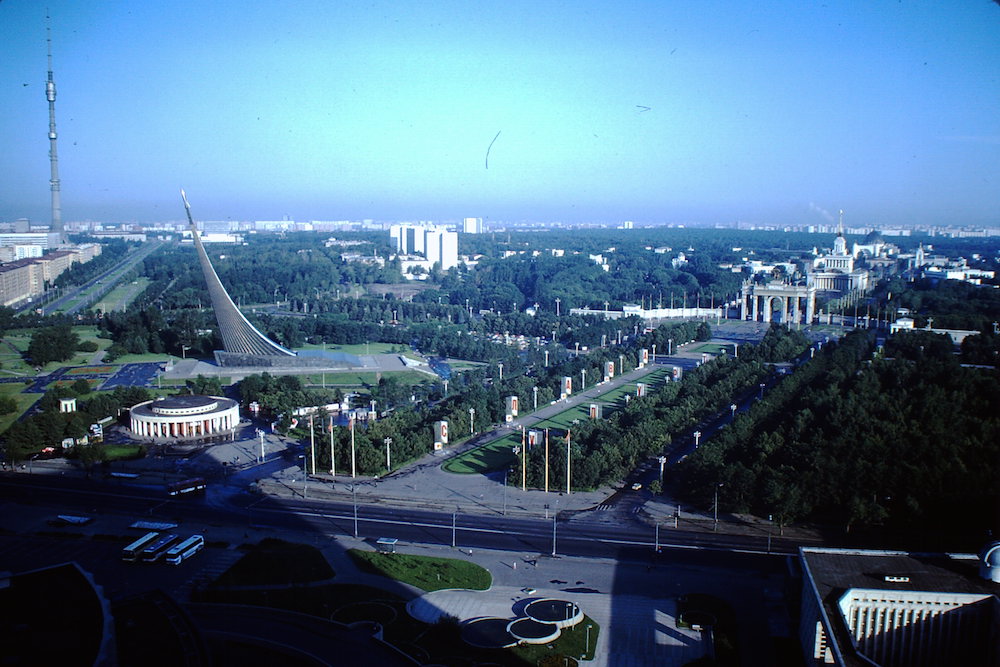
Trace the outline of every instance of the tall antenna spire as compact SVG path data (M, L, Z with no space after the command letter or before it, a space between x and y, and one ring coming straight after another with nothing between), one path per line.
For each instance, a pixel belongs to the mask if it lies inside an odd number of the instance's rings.
M50 18L47 10L46 19L46 28L48 64L48 76L45 89L49 108L49 122L50 162L51 220L50 232L59 234L59 244L65 244L66 240L61 214L60 189L60 182L58 170L57 137L55 115L55 108L56 90L53 75Z

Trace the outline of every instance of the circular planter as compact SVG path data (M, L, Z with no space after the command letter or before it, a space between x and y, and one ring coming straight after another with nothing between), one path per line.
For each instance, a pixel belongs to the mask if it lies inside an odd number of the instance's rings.
M558 599L547 598L530 602L523 611L526 616L538 622L553 624L560 628L571 627L581 622L584 616L579 607L572 602Z
M522 618L510 622L507 629L510 634L517 638L520 643L531 644L546 644L551 642L558 638L561 633L560 629L555 623L541 622L531 618Z
M332 620L347 624L363 621L374 621L386 626L390 625L397 618L397 611L391 606L381 602L359 602L346 605L336 610L331 616Z
M499 618L482 618L465 623L461 629L462 639L468 644L481 648L506 648L516 645L519 640L508 631L509 619Z

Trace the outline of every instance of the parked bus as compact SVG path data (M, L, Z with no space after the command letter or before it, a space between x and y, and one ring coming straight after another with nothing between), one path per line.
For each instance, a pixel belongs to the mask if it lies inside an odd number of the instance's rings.
M133 562L137 561L142 550L157 538L161 533L154 531L147 533L135 541L124 548L122 552L122 560L128 562Z
M168 564L178 565L185 560L199 551L204 547L204 539L202 535L194 535L170 548L166 553L165 559Z
M174 496L203 491L207 488L206 481L202 478L193 478L185 480L167 485L168 495Z
M158 560L179 540L179 536L174 534L161 535L141 551L140 557L143 562L154 562Z

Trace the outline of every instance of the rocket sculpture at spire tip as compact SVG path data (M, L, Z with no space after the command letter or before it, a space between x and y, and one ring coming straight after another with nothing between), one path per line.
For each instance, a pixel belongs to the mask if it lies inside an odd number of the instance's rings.
M182 198L184 202L185 208L189 210L190 206L183 188L181 188L180 191Z

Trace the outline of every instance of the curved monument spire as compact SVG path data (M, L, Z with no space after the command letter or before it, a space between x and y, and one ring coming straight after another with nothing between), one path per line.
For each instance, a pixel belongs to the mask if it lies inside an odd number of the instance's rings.
M209 259L201 241L192 218L190 207L182 188L181 192L190 225L192 235L217 320L225 351L234 354L271 357L278 356L295 357L296 353L289 350L271 340L253 326L239 310L225 289Z

